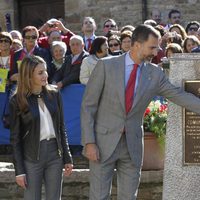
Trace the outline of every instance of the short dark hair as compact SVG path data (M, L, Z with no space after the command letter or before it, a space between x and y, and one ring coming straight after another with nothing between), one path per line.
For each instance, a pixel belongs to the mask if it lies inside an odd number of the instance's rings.
M172 15L172 14L177 13L181 14L180 13L180 11L175 9L172 9L168 14L168 18L170 19Z
M98 36L97 39L96 37L92 43L91 48L89 53L95 55L97 53L102 53L101 47L107 40L107 38L103 36Z
M39 37L39 33L37 28L34 26L27 26L23 28L22 32L22 36L24 39L26 32L32 31L35 31L37 36L38 37Z
M150 35L154 36L156 38L160 38L160 34L156 29L149 25L146 25L142 24L138 26L137 26L133 32L132 31L132 36L131 40L132 44L133 45L136 41L142 43L148 40L149 36Z

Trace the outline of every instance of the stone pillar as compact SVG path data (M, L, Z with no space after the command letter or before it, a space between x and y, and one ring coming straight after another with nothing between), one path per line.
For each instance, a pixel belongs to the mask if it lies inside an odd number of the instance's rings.
M200 186L200 166L195 165L187 166L183 165L183 155L184 151L183 146L183 116L182 107L176 105L170 102L169 107L169 112L167 124L167 130L165 160L164 172L163 193L163 200L199 200ZM176 54L170 61L170 80L174 85L182 87L182 79L191 80L200 79L200 54Z

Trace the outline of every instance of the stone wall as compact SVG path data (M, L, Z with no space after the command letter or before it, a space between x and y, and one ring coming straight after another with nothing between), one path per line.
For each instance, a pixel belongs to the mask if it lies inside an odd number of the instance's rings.
M75 169L70 177L71 178L64 177L62 200L88 200L89 186L88 178L89 170L87 169ZM143 171L142 173L141 182L140 186L137 200L162 200L162 189L163 171ZM23 194L23 190L16 185L14 175L14 171L11 163L0 162L0 200L22 200ZM117 191L116 184L116 176L114 179L112 191L112 200L117 200L116 191ZM44 187L42 192L44 195Z
M78 34L81 27L81 23L84 16L93 16L98 26L98 31L97 29L98 34L102 34L103 23L105 19L110 18L114 18L120 27L129 24L133 25L137 25L143 22L142 16L143 14L143 7L142 0L81 0L83 1L75 0L65 0L65 11L66 21L69 26L72 30L77 30ZM168 12L172 9L177 9L181 11L182 15L182 24L186 25L188 21L192 20L196 20L200 21L199 11L200 7L200 0L170 0L166 1L160 0L147 0L147 18L150 17L150 13L153 8L159 9L162 13L162 18L164 23L167 23L168 17Z
M98 28L97 33L100 34L102 33L102 25L104 20L108 18L114 18L120 26L121 27L127 24L137 25L143 22L143 7L142 0L80 0L64 0L65 4L65 18L68 29L69 28L75 32L80 34L81 27L81 23L84 16L93 16L97 23ZM200 21L200 17L199 13L200 7L200 0L170 0L166 1L160 0L146 0L147 4L147 19L150 15L150 11L154 8L158 8L162 13L163 22L165 23L167 22L168 14L169 10L175 8L181 11L182 15L182 21L184 26L189 20L196 20ZM18 21L17 16L18 11L16 1L12 0L2 0L0 3L0 25L5 31L5 19L4 15L7 13L11 14L12 26L13 28L17 28Z

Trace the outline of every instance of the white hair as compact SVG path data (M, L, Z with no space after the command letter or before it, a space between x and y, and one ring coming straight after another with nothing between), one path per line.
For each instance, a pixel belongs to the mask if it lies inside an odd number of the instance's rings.
M53 41L51 45L51 49L53 52L54 47L59 46L62 48L63 48L63 49L66 54L67 48L66 43L61 41Z
M73 35L70 39L70 41L74 39L75 39L79 40L83 45L84 43L83 38L79 35Z

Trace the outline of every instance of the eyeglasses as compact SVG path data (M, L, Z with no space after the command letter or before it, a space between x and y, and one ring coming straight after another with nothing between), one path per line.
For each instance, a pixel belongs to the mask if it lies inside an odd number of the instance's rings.
M2 42L7 43L11 43L11 41L7 39L0 39L0 43L4 43Z
M116 27L116 25L111 25L113 24L109 25L105 25L104 27L109 28L111 27L112 28Z
M84 24L93 24L93 22L91 21L85 21Z
M191 27L190 26L189 31L195 31L195 32L199 29L196 27Z
M38 38L37 37L36 35L31 35L33 36L24 36L24 39L29 39L27 40L32 39L34 40Z
M113 43L115 44L109 44L109 46L110 48L119 46L119 44L117 43Z
M54 24L49 24L50 29L51 28L54 28L58 25Z

